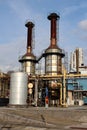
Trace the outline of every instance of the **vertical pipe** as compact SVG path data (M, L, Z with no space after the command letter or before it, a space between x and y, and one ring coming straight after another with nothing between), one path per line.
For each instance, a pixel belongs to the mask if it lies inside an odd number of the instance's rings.
M63 80L63 104L62 104L65 108L66 106L66 81L65 83L66 73L64 69Z
M31 53L32 51L32 30L34 26L35 25L31 22L28 22L24 25L28 28L27 33L27 53Z
M62 86L60 86L60 105L62 105Z
M38 95L38 81L39 80L35 79L35 106L37 107Z
M50 37L51 41L51 46L56 46L57 42L56 44L57 40L57 30L56 32L57 28L57 19L59 19L61 17L55 13L51 13L48 17L48 18L51 22L51 33Z
M56 19L53 18L51 21L51 45L56 45L57 38L56 37Z

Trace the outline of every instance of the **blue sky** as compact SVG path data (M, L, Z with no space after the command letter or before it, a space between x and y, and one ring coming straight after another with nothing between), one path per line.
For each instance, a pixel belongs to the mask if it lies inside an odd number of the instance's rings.
M77 47L82 47L85 51L87 48L87 0L0 0L0 69L1 71L16 70L20 68L20 64L18 61L18 57L26 52L26 47L27 43L26 38L27 40L27 29L25 26L25 22L28 20L33 21L35 25L34 30L35 28L35 34L34 41L35 47L34 51L35 55L39 56L43 50L47 48L49 46L50 42L50 23L47 17L50 13L55 12L60 14L59 27L59 31L58 36L59 38L58 43L59 47L70 53L72 51Z

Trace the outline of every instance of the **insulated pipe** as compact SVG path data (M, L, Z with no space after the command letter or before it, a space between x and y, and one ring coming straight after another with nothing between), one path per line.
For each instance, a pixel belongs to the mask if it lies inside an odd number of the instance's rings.
M51 35L50 33L51 37L50 35L51 42L51 46L56 46L57 42L56 44L57 38L57 30L56 32L57 28L57 19L59 19L61 17L55 13L51 13L48 17L48 18L51 22Z
M28 22L24 25L28 28L27 33L27 53L31 53L32 49L32 30L34 26L35 25L31 22Z
M64 69L63 76L63 102L62 106L66 107L66 71Z
M38 100L38 81L39 80L35 79L35 96L34 94L35 98L34 96L35 104L36 108L38 104L38 102L37 104Z

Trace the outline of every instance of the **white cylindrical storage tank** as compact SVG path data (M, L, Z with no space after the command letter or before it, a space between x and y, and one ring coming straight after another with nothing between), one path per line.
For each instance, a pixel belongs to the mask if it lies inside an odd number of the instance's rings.
M11 74L10 83L10 94L9 101L9 105L15 105L22 106L26 106L27 104L26 99L27 101L27 91L28 77L27 73L23 72L14 72Z

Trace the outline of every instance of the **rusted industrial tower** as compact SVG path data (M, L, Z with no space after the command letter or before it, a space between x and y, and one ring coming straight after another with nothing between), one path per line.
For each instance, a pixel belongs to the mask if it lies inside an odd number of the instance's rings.
M55 13L51 13L48 17L48 18L51 22L50 26L51 25L50 29L51 27L51 31L49 32L51 32L50 37L50 46L46 49L44 54L45 60L45 74L50 75L55 75L63 73L62 72L62 57L64 57L64 52L63 54L62 48L61 50L57 44L57 20L59 20L60 16L59 15Z
M27 72L29 76L30 74L33 75L35 74L35 69L36 59L36 55L35 57L32 51L32 44L33 38L32 40L32 35L34 24L33 23L29 21L30 22L28 22L24 25L28 28L27 31L27 50L26 54L22 56L19 60L20 63L21 61L22 65L22 70L23 72Z

